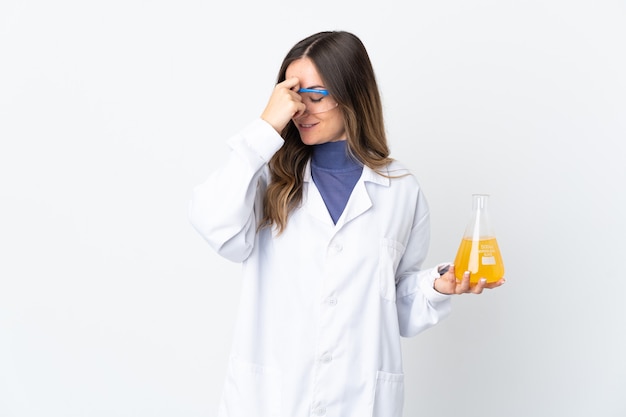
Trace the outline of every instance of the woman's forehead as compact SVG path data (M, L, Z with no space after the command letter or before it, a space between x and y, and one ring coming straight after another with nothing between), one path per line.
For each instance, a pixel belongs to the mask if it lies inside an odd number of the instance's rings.
M315 66L309 58L305 57L292 62L287 68L286 73L286 78L297 77L300 81L301 87L306 88L323 88L323 82Z

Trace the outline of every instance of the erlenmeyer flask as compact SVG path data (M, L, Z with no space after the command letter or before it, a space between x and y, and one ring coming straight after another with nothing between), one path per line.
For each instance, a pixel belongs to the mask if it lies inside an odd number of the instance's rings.
M474 194L472 212L454 262L456 278L460 280L466 270L471 272L470 283L476 283L482 278L486 278L488 283L500 280L504 275L504 266L497 241L489 219L489 212L488 207L489 195L481 194Z

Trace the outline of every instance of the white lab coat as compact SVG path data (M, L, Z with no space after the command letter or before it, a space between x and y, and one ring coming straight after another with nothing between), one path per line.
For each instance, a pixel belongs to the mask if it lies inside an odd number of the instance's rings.
M410 174L395 178L386 178L365 167L337 224L333 223L307 166L305 174L302 205L291 214L286 230L279 236L266 228L257 233L256 228L262 212L262 196L268 180L267 160L282 146L283 140L270 125L259 119L228 141L232 151L225 164L194 190L189 213L192 224L217 252L230 260L243 263L242 291L231 357L219 412L220 417L294 417L317 416L340 417L401 417L403 401L403 376L400 336L413 336L435 324L450 312L450 297L433 290L433 280L439 276L435 269L420 271L429 244L429 213L426 201L415 178L396 161L387 168L390 175Z

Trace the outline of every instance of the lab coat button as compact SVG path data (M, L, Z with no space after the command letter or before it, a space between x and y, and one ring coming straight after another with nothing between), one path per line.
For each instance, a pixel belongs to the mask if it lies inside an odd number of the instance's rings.
M329 306L335 306L337 303L337 299L333 297L329 297L326 301L326 304Z
M317 416L324 416L326 413L326 409L323 407L319 407L314 410L314 415Z
M342 245L338 244L332 244L330 247L330 251L333 253L338 253L342 251L343 247Z
M332 356L330 353L326 353L321 356L321 362L325 364L327 364L331 362L332 360Z

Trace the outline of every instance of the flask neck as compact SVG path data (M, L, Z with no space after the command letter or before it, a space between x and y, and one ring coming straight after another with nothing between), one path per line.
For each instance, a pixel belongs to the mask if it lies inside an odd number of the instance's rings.
M481 210L486 210L488 205L489 195L485 194L474 194L472 195L473 201L473 209L474 211Z
M473 202L472 207L472 214L467 226L465 233L465 238L469 238L473 240L476 240L495 237L489 221L488 208L489 195L485 194L473 194L472 197Z

